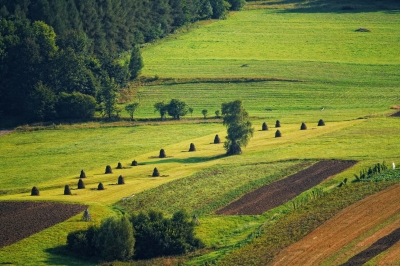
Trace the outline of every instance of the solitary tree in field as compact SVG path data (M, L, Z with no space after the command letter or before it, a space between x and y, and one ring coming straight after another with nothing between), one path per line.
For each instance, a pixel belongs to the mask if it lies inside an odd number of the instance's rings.
M189 107L188 110L191 115L192 116L194 109L191 107Z
M136 111L139 106L139 103L133 103L129 104L125 106L125 110L129 113L131 120L133 120L133 116L135 111Z
M208 112L208 110L207 109L203 109L202 112L202 113L204 117L204 119L206 119Z
M163 102L165 101L161 101L154 104L154 106L155 112L159 112L161 119L162 120L165 116L167 112L167 109L168 105Z
M241 100L237 100L232 102L224 103L222 105L223 124L227 127L227 132L228 134L225 141L224 146L227 151L227 155L233 155L242 153L241 147L247 145L249 140L253 136L254 130L250 121L248 113L244 108Z
M185 116L189 110L187 109L189 108L186 103L177 99L172 99L168 105L167 110L169 115L173 117L174 119L179 120L181 116Z

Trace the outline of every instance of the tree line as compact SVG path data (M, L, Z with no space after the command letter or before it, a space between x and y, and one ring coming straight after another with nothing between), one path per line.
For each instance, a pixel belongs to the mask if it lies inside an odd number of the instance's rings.
M244 5L244 0L79 0L0 0L0 115L23 117L27 121L38 121L58 119L80 119L93 117L95 111L99 111L109 117L115 111L113 103L118 97L119 88L138 76L143 65L138 45L159 39L187 24L200 20L214 18L224 18L229 10L238 10ZM131 50L130 60L121 62L118 55Z

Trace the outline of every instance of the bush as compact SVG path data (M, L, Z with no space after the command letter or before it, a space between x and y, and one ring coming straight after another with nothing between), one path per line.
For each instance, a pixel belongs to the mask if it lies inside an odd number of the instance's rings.
M282 136L280 131L278 129L275 133L275 138L280 137Z
M31 191L31 196L39 196L39 191L37 187L35 186L34 186Z
M217 134L214 139L214 144L219 144L221 141L218 135L219 134Z
M98 190L104 190L104 185L100 182L98 185L97 191Z
M98 227L92 226L91 226L86 230L80 230L69 233L67 237L67 249L74 252L75 253L86 256L94 256L96 253L95 241L95 237L98 232Z
M280 122L279 120L276 120L275 127L277 128L281 127Z
M67 119L88 119L93 118L95 113L96 101L93 96L88 95L77 92L72 92L74 93L70 94L63 92L59 96L58 103L57 101L56 106L57 113L60 118Z
M134 252L134 247L135 243L134 232L132 225L127 217L124 216L120 218L112 217L108 218L101 223L96 239L96 247L101 257L107 261L118 260L125 260L129 259L133 256Z
M262 130L264 131L268 130L268 127L265 121L262 125Z
M120 185L125 184L124 179L124 178L121 174L118 178L118 185Z
M306 130L307 128L306 124L303 122L301 125L300 130Z
M193 251L204 246L200 239L196 238L194 234L194 225L189 216L185 211L179 211L173 214L171 219L164 218L162 212L149 211L148 215L142 212L137 215L132 216L132 223L135 230L135 237L136 241L135 248L135 258L140 259L147 259L157 257L179 255Z
M165 149L161 149L159 153L159 158L166 158L166 154L164 150Z
M156 177L160 176L160 174L157 168L154 168L153 172L152 177Z
M318 122L318 126L325 126L325 124L323 120L321 118Z
M131 166L137 166L138 164L139 163L135 160L133 160L131 164Z
M65 185L64 191L64 195L71 195L72 194L70 189L69 185Z
M86 175L83 169L82 171L81 169L80 178L86 178Z
M119 162L118 161L117 169L123 169L123 167L121 163Z
M107 165L105 170L105 174L111 174L112 173L112 169L110 165Z
M84 189L85 187L85 185L82 179L79 179L78 184L78 189Z
M193 152L196 151L195 145L192 143L190 143L190 145L189 152Z

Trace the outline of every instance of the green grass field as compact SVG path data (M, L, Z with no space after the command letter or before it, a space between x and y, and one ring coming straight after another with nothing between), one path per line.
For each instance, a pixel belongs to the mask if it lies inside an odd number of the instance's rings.
M399 85L400 75L400 17L398 12L377 11L361 12L303 12L286 9L293 5L276 6L276 1L265 1L259 5L280 8L256 9L253 2L244 11L232 13L228 19L202 24L185 33L179 33L159 42L146 46L143 51L145 67L142 72L143 77L159 77L161 82L145 84L139 88L141 106L134 117L142 119L158 117L152 108L155 102L175 98L183 100L194 109L193 118L189 115L180 122L159 122L91 123L79 125L58 125L53 129L30 131L18 131L0 137L0 200L47 200L89 204L96 223L108 216L124 211L162 209L168 216L181 207L198 215L201 222L196 231L208 248L195 258L185 258L188 264L197 265L218 261L261 234L260 227L268 221L285 216L287 205L258 216L220 217L212 214L214 210L245 193L296 171L320 159L350 159L359 161L358 165L317 186L328 192L344 178L351 178L363 168L382 161L400 163L399 118L386 116L396 111L390 107L400 105ZM48 264L77 265L93 263L68 256L58 250L65 242L67 232L88 226L77 217L0 250L0 263L8 262L19 265L44 265ZM224 102L241 98L252 119L255 134L241 156L224 157L223 145L211 144L216 133L223 139L226 134L221 120L202 119L201 110L207 109L211 119ZM62 195L64 185L76 186L81 168L86 171L85 190L74 190L71 197ZM104 175L104 168L108 164L115 168L118 162L123 163L124 169L114 171L113 175ZM278 118L281 122L283 138L274 138L274 123ZM41 197L29 197L32 186L39 186ZM125 177L126 186L114 186L120 173ZM150 178L154 166L158 168L164 177ZM163 147L169 157L165 159L156 158ZM93 190L102 181L107 188L103 192ZM133 194L137 196L124 204L118 201ZM360 26L370 29L370 33L354 32ZM196 153L188 153L189 143L195 143ZM261 131L261 125L265 121L270 126L270 131ZM308 131L299 131L301 122L307 123ZM318 119L324 119L326 126L317 128ZM134 158L140 163L138 167L129 166Z

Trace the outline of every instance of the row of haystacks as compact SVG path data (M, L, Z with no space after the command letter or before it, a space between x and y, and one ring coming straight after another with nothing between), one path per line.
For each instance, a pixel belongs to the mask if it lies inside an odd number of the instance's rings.
M265 121L264 123L263 121L262 127L262 131L265 131L269 130L268 126ZM307 128L306 124L303 121L300 127L300 130L306 130ZM325 122L321 119L319 120L317 125L320 126L325 126ZM280 122L281 121L277 120L276 119L275 128L280 128L281 126Z
M83 179L87 177L85 171L81 170L78 183L77 185L77 189L85 189L85 185ZM31 196L39 196L40 192L36 186L34 186L31 191ZM72 195L71 189L69 185L65 185L64 190L64 195ZM155 167L151 176L152 177L157 177L161 176L159 170ZM165 150L161 148L158 158L167 158ZM113 173L111 165L107 165L105 169L105 174L111 174ZM121 174L118 178L118 185L126 184L124 178ZM213 144L220 144L221 140L217 133L214 139ZM189 152L195 152L196 150L194 143L190 143ZM105 190L104 186L101 181L98 185L97 190ZM275 133L275 138L283 137L279 129ZM268 130L268 125L264 122L262 125L262 131ZM308 128L303 121L300 128L301 130L305 130ZM325 126L324 120L320 119L317 126ZM276 119L275 127L277 128L281 127L280 121ZM131 166L138 166L138 162L136 160L132 160ZM119 161L116 169L125 169Z

